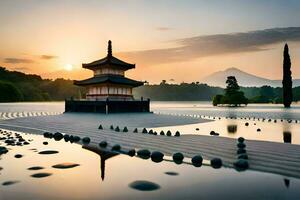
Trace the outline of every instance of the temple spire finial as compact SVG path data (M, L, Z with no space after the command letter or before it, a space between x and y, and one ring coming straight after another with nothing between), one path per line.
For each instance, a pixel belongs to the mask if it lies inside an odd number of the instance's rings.
M107 54L110 58L112 55L112 43L110 39L108 42L108 54Z

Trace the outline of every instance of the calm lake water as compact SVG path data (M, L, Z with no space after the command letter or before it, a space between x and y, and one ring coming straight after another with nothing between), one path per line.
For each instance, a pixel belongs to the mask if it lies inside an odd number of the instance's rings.
M300 180L298 179L275 174L258 172L250 170L239 172L231 168L225 168L215 169L205 163L200 167L195 167L190 164L184 164L178 165L168 160L158 163L136 157L130 157L126 155L113 155L102 152L97 153L84 149L80 145L47 139L37 135L21 134L31 144L20 146L7 146L9 152L0 156L0 199L47 199L163 199L293 199L300 199ZM252 105L242 108L215 108L208 102L152 102L151 107L152 111L159 113L182 115L191 115L196 118L200 116L213 120L213 116L218 116L212 122L172 127L160 127L153 130L169 130L174 133L177 129L183 134L194 134L209 135L212 129L222 136L235 138L242 136L247 139L264 140L278 142L284 142L287 133L291 143L300 144L300 130L299 123L300 109L299 104L290 109L285 109L280 105ZM41 113L62 113L64 109L64 102L52 102L50 103L12 103L0 104L0 118L7 119L16 117L37 116ZM39 154L39 152L49 150L58 151L54 154ZM246 117L248 119L230 119L225 117ZM282 123L280 119L293 119L290 123L285 120ZM266 119L263 123L262 118L273 118L270 122ZM1 139L0 146L6 146ZM276 124L273 119L277 119ZM249 123L248 127L244 123Z
M281 105L267 104L251 104L246 107L235 108L213 107L210 102L151 102L151 110L156 113L183 115L191 115L195 117L201 116L213 120L217 120L208 123L194 124L190 125L154 128L157 132L170 130L174 133L178 130L182 134L192 134L209 135L212 130L220 134L220 136L235 138L242 136L247 139L271 141L274 142L284 142L287 137L291 138L290 142L294 144L300 144L300 123L297 121L300 120L300 105L298 104L293 105L292 108L286 109ZM0 118L4 116L7 118L11 118L18 115L21 112L23 116L37 115L34 113L49 112L56 112L60 113L64 112L64 102L52 102L42 103L38 102L36 103L8 103L0 104ZM247 117L247 119L240 120L228 119L231 118L243 118ZM292 123L285 121L293 119ZM262 117L267 120L262 121ZM244 125L249 122L249 126ZM268 119L272 119L269 123ZM285 119L282 123L281 119Z
M96 153L83 149L80 145L67 143L63 141L58 142L41 136L26 134L23 138L30 141L30 145L18 146L9 146L10 150L7 154L1 155L0 170L0 199L47 199L151 199L267 199L299 199L300 193L300 180L273 174L256 172L249 170L241 172L228 168L213 169L209 166L194 167L188 164L178 165L169 161L164 161L157 163L139 158L122 155L107 156L102 152ZM76 164L74 168L54 168L58 164L69 165L63 163ZM38 154L46 150L56 150L57 154ZM21 154L22 158L16 158L15 154ZM49 142L45 146L43 142ZM148 191L139 189L149 189Z
M170 113L182 114L186 114L227 117L252 117L261 118L284 119L289 119L300 120L300 104L296 104L292 105L292 108L286 109L280 104L250 104L246 107L235 108L217 107L212 106L211 102L199 102L195 101L191 102L165 102L155 101L151 103L151 110L155 112ZM0 103L0 113L3 112L64 112L64 102L38 102L34 103L30 102L31 103Z

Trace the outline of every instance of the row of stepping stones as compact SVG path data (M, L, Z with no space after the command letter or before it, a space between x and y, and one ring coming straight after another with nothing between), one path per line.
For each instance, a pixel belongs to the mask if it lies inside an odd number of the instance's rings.
M156 151L152 152L152 154L149 150L145 149L142 149L137 151L134 149L132 149L126 152L121 150L121 145L117 144L116 144L111 147L111 151L114 151L118 153L124 153L129 155L130 156L134 156L137 154L137 156L143 158L143 159L147 159L151 158L151 160L155 162L159 162L163 161L164 154L160 152ZM56 141L59 141L63 139L67 142L80 142L80 141L84 144L89 144L91 140L90 139L89 137L85 137L81 139L79 136L69 135L67 134L63 135L62 133L58 132L55 133L45 132L43 137L53 139ZM201 155L195 155L191 160L192 164L196 167L200 167L202 164L203 159ZM174 162L177 164L181 164L183 162L184 156L182 153L178 152L179 153L174 153L172 157ZM219 158L215 158L210 161L212 167L215 168L220 168L222 165L222 160ZM99 143L99 147L103 148L107 148L109 144L105 141L103 141Z
M63 134L59 132L53 133L48 132L44 132L44 134L43 134L45 138L54 139L55 141L59 141L63 139L64 139L65 142L75 143L78 142L82 142L84 144L89 144L91 140L90 139L89 137L85 137L81 138L80 137L75 135Z
M123 153L128 155L132 157L136 155L141 158L143 159L147 159L152 158L150 159L154 162L162 162L164 157L164 155L162 152L156 151L151 152L147 149L141 149L137 151L135 149L131 149L127 151L122 151L121 146L122 145L116 144L111 147L111 151L118 153ZM196 156L192 157L191 162L195 167L199 167L202 166L203 159L201 155L194 155ZM172 157L173 161L177 164L182 164L183 162L184 156L182 153L178 152L172 155ZM221 167L222 165L222 160L219 158L215 158L210 161L211 166L216 169ZM107 141L103 141L99 143L99 147L103 148L104 149L108 147L108 145Z
M238 171L242 171L248 169L249 167L248 159L248 155L246 149L245 139L243 137L239 137L238 139L237 148L237 160L238 161L234 162L234 166Z
M143 128L142 131L143 134L145 134L158 135L158 134L156 131L153 131L151 128L148 132L146 128ZM172 136L172 134L170 130L168 130L165 134L164 131L161 131L159 134L160 135L163 135ZM114 128L113 124L112 126L111 124L110 129L116 131L116 132L120 132L121 131L118 125ZM178 131L176 131L174 135L175 137L179 137L180 136L180 132ZM123 132L128 132L128 128L125 126L122 131ZM103 130L103 126L100 124L98 128L99 130ZM133 133L138 133L138 129L136 127L133 131Z

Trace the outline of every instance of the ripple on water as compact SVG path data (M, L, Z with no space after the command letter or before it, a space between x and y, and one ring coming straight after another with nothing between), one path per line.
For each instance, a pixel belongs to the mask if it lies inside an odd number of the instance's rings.
M60 153L58 151L54 150L46 150L44 151L40 151L39 154L55 154Z
M59 169L64 169L73 168L79 166L79 164L73 163L62 163L54 165L51 167Z
M1 184L4 186L6 186L15 184L19 182L20 181L6 181Z
M47 177L53 175L51 173L47 173L43 172L45 173L40 173L32 174L31 177L38 178L42 178Z
M170 172L165 172L166 175L175 176L179 175L179 173L175 172L174 172L168 171Z
M30 170L39 170L44 169L44 167L38 166L34 166L27 169Z
M160 189L160 186L157 184L152 182L141 180L137 180L139 181L135 181L129 184L129 188L130 187L137 190L144 191L151 191L155 190Z

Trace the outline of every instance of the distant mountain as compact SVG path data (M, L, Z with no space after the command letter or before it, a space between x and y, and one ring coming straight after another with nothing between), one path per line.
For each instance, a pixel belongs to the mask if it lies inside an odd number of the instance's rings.
M214 86L225 87L226 83L225 82L228 76L235 76L237 80L239 85L242 86L248 87L253 86L260 87L264 85L268 85L274 87L282 87L282 81L280 80L272 80L253 75L245 72L236 68L229 68L223 71L216 72L200 80L201 83L206 83L211 86ZM295 87L300 86L300 79L293 79L293 87Z

